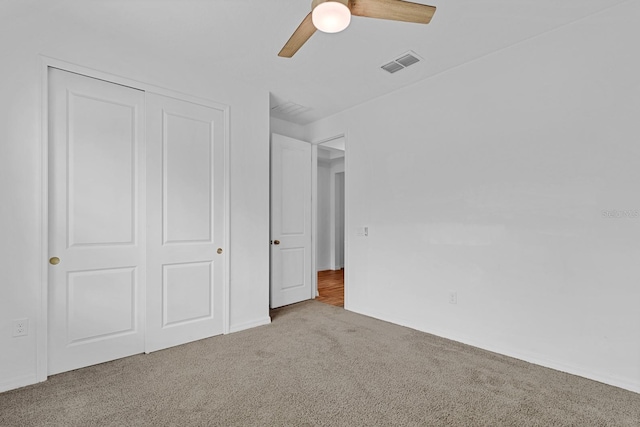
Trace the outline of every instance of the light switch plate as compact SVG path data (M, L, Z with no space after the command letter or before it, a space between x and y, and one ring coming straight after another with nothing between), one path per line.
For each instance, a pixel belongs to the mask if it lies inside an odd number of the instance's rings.
M366 237L368 236L368 227L356 227L355 231L355 235L357 236Z

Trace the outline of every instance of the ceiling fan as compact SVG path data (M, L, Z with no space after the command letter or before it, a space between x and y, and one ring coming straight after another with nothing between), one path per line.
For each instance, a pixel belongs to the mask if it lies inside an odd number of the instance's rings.
M435 12L436 7L399 0L312 0L312 11L307 15L277 56L291 58L309 38L318 30L329 33L334 33L342 31L349 25L352 15L366 17L417 23L428 24Z

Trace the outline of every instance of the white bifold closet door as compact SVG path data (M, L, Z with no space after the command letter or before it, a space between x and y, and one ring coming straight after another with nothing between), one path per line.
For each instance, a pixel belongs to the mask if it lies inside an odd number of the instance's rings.
M223 312L224 266L226 254L224 205L225 201L225 110L154 94L51 68L49 76L49 276L48 374L54 374L135 354L152 351L220 334L223 330Z
M225 134L223 110L149 93L147 97L148 181L148 227L147 328L146 351L148 352L223 333L223 268L226 251L224 239L224 142Z
M145 229L145 205L144 92L126 87L51 68L49 75L49 253L50 258L49 275L48 373L53 374L144 352Z

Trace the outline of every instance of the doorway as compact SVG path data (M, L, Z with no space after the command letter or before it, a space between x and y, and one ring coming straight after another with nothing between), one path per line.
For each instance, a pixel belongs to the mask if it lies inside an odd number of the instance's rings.
M316 251L317 300L329 304L344 307L345 232L345 139L343 135L318 145L317 154L317 228Z

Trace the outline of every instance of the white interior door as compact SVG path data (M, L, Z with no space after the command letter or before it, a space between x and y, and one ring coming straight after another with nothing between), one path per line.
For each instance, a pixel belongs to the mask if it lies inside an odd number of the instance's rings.
M311 144L281 135L273 134L271 144L271 275L270 280L271 308L279 307L312 298L311 245Z
M224 266L226 254L224 207L225 209L225 111L147 92L148 211L147 328L146 352L153 351L223 333L223 300Z
M49 256L53 258L49 268L49 292L48 373L53 374L144 352L144 296L145 204L140 202L145 197L144 168L144 92L51 68L49 76Z

